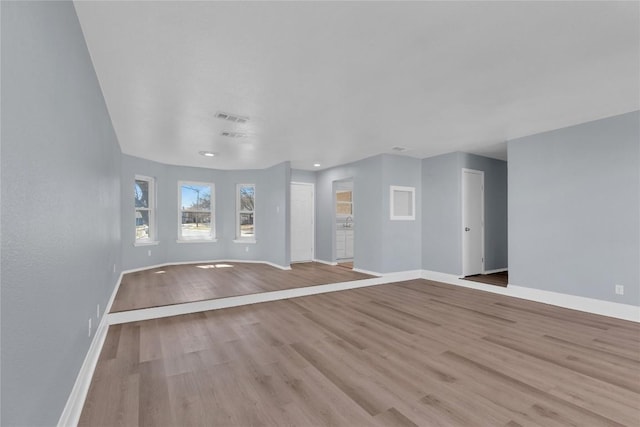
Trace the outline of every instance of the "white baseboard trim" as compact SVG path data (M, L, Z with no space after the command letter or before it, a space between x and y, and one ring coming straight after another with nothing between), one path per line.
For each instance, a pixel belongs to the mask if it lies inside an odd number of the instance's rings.
M164 263L126 270L121 273L125 274L142 271L174 265L204 264L207 263L255 263L266 264L279 269L284 270L291 270L291 266L284 266L267 261L257 260L224 259L217 260L209 260L193 261L171 262Z
M553 305L596 314L635 322L640 322L640 307L632 305L600 300L584 297L565 294L519 286L510 284L509 287L512 291L512 296Z
M108 321L110 325L174 316L233 307L312 295L384 284L420 278L421 270L385 274L380 277L360 280L297 288L239 296L158 307L108 314Z
M487 270L482 273L484 274L491 274L503 272L508 271L508 268L501 268L499 269Z
M352 268L352 271L370 275L375 276L383 276L383 274L378 272L375 272L367 270L357 268L353 267L355 268Z
M123 274L121 272L119 278L115 286L111 296L106 306L89 348L68 399L66 403L57 425L59 427L77 426L80 417L99 357L107 335L109 325L108 320L108 315L122 280Z
M292 269L290 265L286 266L284 266L267 261L241 260L226 260L221 262L247 263L259 263L266 264L279 269L287 271ZM218 262L220 261L215 261Z
M556 306L635 322L640 322L640 307L631 305L566 294L509 284L507 288L505 288L464 280L455 275L426 270L422 270L422 278L474 289L490 292L507 296L539 302Z
M313 262L316 262L328 265L335 266L339 263L335 262L331 262L319 259L313 259Z
M164 267L171 264L165 263L163 264L158 264L141 267L125 270L122 271L123 276L125 274L131 273L148 270L158 268ZM171 263L177 265L180 263Z

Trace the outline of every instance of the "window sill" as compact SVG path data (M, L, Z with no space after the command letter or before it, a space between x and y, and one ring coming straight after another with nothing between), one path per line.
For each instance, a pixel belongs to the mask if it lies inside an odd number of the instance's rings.
M234 242L232 243L247 244L255 244L257 243L255 239L236 239L232 241Z
M187 244L192 243L215 243L219 240L215 239L196 239L192 240L176 240L176 242L180 244L187 243Z
M160 242L158 241L152 241L148 240L150 241L138 241L134 242L134 246L150 246L159 245Z

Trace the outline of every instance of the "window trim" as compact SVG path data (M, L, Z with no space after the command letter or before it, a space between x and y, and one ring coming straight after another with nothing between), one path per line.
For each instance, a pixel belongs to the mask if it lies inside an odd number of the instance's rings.
M334 215L335 213L336 218L344 219L349 217L353 218L354 214L353 203L353 189L336 189L335 194ZM349 204L351 212L350 214L344 214L338 213L338 204L340 203ZM351 193L351 200L348 202L338 201L338 193Z
M237 183L236 186L236 230L236 238L232 241L235 243L247 243L251 244L256 242L256 209L255 211L256 203L256 184L248 183ZM241 206L240 188L244 186L249 186L253 187L254 193L254 209L251 211L244 210L243 212L240 208ZM253 213L253 221L254 233L252 237L241 237L240 220L240 213Z
M177 221L177 243L204 243L217 242L215 210L215 184L211 182L205 182L186 180L179 180L177 187L178 197L177 210L178 208ZM210 216L211 230L209 238L185 239L182 235L182 215L183 211L182 206L182 187L186 185L209 186L211 191L211 205L209 211L200 211L203 212L209 212Z
M156 214L157 205L156 190L156 178L144 175L134 174L134 192L133 196L134 206L134 220L139 210L145 210L149 212L149 237L147 238L138 239L134 234L134 246L147 246L160 244L157 239ZM149 188L148 195L149 207L145 208L139 208L135 206L135 189L136 181L144 181L148 182Z

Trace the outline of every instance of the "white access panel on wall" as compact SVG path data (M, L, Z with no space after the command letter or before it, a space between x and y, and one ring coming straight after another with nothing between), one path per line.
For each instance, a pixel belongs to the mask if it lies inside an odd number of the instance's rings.
M290 201L291 205L290 216L290 220L291 228L290 233L291 243L290 247L291 255L291 262L312 261L314 253L314 185L309 183L291 183Z
M462 258L463 268L462 275L467 276L484 273L484 172L467 169L462 169Z

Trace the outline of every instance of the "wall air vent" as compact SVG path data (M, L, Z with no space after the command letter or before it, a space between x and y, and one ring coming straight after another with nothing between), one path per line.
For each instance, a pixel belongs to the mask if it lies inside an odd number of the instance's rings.
M248 135L246 133L240 132L224 131L220 133L222 134L220 135L231 138L246 138Z
M249 117L223 112L217 112L214 117L221 119L241 124L247 123L249 121Z

